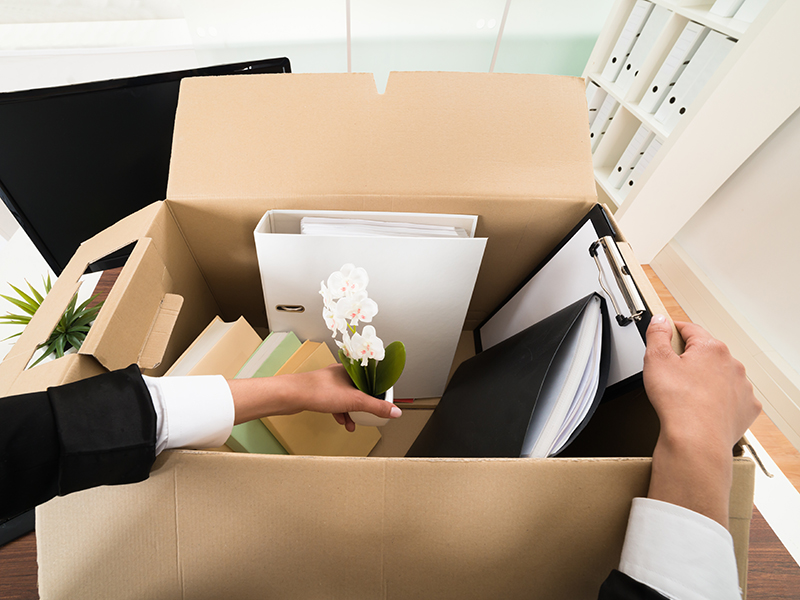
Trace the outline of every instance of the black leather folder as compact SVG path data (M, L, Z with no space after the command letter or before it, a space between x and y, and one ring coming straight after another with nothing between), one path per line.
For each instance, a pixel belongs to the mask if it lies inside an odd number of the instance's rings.
M556 357L567 349L567 339L579 324L581 317L593 299L599 298L602 329L597 390L591 398L588 411L571 432L564 448L579 434L594 412L605 390L609 366L609 319L605 301L599 294L591 294L462 363L453 376L434 413L408 452L408 457L521 457L529 425L537 409L542 409L540 400L548 378L554 376Z

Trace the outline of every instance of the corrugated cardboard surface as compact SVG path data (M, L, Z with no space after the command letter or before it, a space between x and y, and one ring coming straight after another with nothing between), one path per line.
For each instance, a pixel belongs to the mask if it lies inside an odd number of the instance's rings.
M195 453L166 452L147 482L121 488L101 488L58 499L38 509L38 534L48 541L39 547L41 592L41 598L111 598L262 599L357 598L418 599L555 598L594 599L601 582L617 564L632 497L646 493L649 476L649 459L511 459L469 460L293 458L280 456ZM730 509L734 527L748 522L752 504L735 498ZM752 474L752 462L736 460L736 489Z
M476 237L490 238L466 322L471 329L496 307L596 201L582 79L575 78L505 74L425 73L392 73L385 94L377 94L371 74L325 74L231 78L194 78L183 82L176 120L168 193L172 209L226 316L232 312L245 315L255 326L265 317L251 231L268 209L359 210L475 214L480 216ZM235 301L223 291L235 286L244 291Z
M10 357L0 365L0 391L29 391L81 377L101 364L93 357L70 357L21 373L41 336L46 337L71 297L71 286L89 262L133 241L148 238L172 281L165 291L185 298L161 366L152 373L161 374L217 314L230 321L243 315L256 327L266 325L252 231L263 213L273 208L368 210L478 214L477 235L490 238L465 327L470 330L517 286L596 201L582 80L541 76L421 73L392 75L384 95L376 94L370 75L277 75L185 80L178 107L168 201L145 208L83 244ZM347 459L177 452L164 455L150 479L137 485L91 490L52 501L38 510L37 531L41 598L516 598L596 598L597 586L617 562L631 498L646 492L650 459L476 460ZM752 462L737 462L731 515L740 573L746 573L747 524L752 506ZM610 447L627 457L654 441L654 429L613 419L588 453L599 456ZM634 269L637 285L652 299L649 283ZM110 319L128 319L119 304Z

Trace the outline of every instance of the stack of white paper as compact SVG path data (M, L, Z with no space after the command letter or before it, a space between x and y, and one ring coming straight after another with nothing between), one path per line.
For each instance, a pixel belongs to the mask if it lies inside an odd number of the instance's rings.
M305 217L301 218L301 235L328 235L358 237L375 236L416 237L467 238L467 233L463 228L443 225L423 224L344 218Z
M601 306L599 297L595 297L587 306L578 323L568 335L558 352L545 380L523 444L521 456L544 458L558 452L586 416L591 407L598 389L599 381L602 334Z

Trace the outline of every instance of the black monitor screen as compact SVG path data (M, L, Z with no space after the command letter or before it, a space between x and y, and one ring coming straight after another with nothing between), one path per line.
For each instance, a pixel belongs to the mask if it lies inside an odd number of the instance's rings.
M165 199L174 122L180 81L184 77L211 75L291 72L288 58L272 59L68 86L0 94L0 196L57 275L61 273L80 243L124 217L153 202Z

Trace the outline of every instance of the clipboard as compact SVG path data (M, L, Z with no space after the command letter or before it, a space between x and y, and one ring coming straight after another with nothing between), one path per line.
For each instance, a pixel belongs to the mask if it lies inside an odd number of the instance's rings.
M611 362L605 398L616 396L636 386L641 385L646 331L652 314L639 290L617 245L618 236L602 207L598 204L592 208L554 249L474 331L476 353L485 350L545 318L592 292L597 292L606 299L611 312Z

